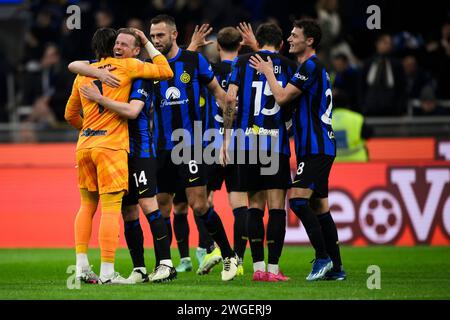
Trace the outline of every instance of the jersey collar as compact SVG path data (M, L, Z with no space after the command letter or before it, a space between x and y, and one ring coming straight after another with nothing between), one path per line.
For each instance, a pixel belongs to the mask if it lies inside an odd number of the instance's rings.
M172 57L174 58L168 59L168 62L173 62L177 60L181 54L182 49L180 47L176 55L177 56Z

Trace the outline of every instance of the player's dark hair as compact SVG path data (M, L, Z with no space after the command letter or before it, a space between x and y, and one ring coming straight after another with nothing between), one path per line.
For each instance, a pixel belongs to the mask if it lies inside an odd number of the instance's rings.
M91 46L93 51L98 59L100 59L114 56L113 51L117 35L117 31L111 28L101 28L96 30L92 39Z
M263 23L257 28L255 36L259 46L261 49L265 45L273 45L276 49L280 49L283 40L283 36L281 28L277 25L273 23Z
M240 45L241 40L242 42L242 37L237 29L233 27L225 27L220 30L217 36L217 41L220 46L224 51L233 52L238 50Z
M341 60L346 63L350 62L349 61L349 60L348 56L344 53L338 53L333 56L333 59L337 60Z
M177 29L176 25L175 18L169 15L165 14L160 14L153 18L150 22L152 24L166 23L166 25L172 26L175 30Z
M294 21L293 25L298 28L303 29L303 33L305 37L305 39L309 38L313 38L314 40L312 46L313 49L315 49L319 46L322 36L322 32L320 27L316 20L310 19L300 19L302 20L298 20Z
M140 37L134 32L132 28L122 28L118 30L117 34L125 34L132 35L135 39L135 47L141 47L142 45L142 43Z

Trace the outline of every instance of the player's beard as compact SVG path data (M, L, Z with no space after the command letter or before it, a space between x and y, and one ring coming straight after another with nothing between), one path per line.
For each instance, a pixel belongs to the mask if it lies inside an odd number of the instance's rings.
M166 45L165 44L161 50L161 53L165 56L169 53L173 45L172 39L170 39L170 40Z

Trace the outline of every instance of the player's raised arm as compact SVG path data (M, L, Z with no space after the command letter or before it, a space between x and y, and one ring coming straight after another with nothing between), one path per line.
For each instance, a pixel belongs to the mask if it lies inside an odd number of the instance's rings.
M271 57L267 57L268 61L265 61L262 57L256 54L250 58L250 63L251 67L255 69L259 72L265 75L268 82L273 95L277 103L282 106L288 103L293 100L301 94L301 90L295 86L289 84L284 88L279 84L275 76L273 69L273 64L270 58Z
M82 106L80 97L78 89L78 76L74 82L72 89L71 96L70 96L66 105L65 114L64 116L66 121L72 126L77 129L82 130L83 120L80 113Z
M102 69L99 69L90 65L88 61L75 61L68 64L68 69L73 73L81 75L99 79L103 83L113 88L116 88L120 86L120 81L115 75L110 72L116 68L114 67Z
M243 40L241 41L241 45L245 45L250 47L255 52L259 50L257 41L254 33L250 23L242 22L236 27L240 33Z
M122 117L129 119L136 119L141 111L145 103L139 100L133 100L128 103L116 101L105 96L103 96L98 88L95 84L91 83L90 85L85 85L80 88L80 91L83 97L89 100L97 102L100 105L108 109L117 113Z
M189 45L186 50L192 51L196 51L203 47L211 44L215 42L213 41L207 41L206 38L212 31L214 29L208 25L210 24L203 24L199 27L200 26L196 25L194 32L191 38L191 41Z
M164 56L160 54L153 58L153 63L147 62L143 62L133 58L123 59L126 60L126 69L130 78L134 79L138 78L160 80L167 80L173 78L173 72L167 60Z

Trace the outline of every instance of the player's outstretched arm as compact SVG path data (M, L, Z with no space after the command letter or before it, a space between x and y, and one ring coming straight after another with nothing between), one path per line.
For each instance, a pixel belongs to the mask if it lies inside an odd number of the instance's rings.
M191 42L187 48L187 50L192 51L196 51L200 49L200 48L211 44L215 42L213 41L207 41L206 38L212 31L214 29L208 25L210 24L203 24L199 27L197 24L194 30L194 32L191 38Z
M103 83L113 88L116 88L120 86L120 80L113 74L109 71L113 71L116 67L112 67L108 69L99 69L94 67L89 64L89 61L74 61L69 64L68 69L73 73L81 75L99 79Z
M128 103L123 102L119 102L102 95L99 89L95 84L91 83L90 85L84 85L80 87L80 91L82 96L87 99L96 102L100 105L112 111L118 113L122 117L129 119L136 119L144 106L144 102L140 100L132 100Z
M268 82L273 95L277 103L282 106L290 102L300 95L301 93L300 89L290 84L288 84L284 89L278 82L273 71L273 64L271 59L269 56L267 57L268 61L263 60L262 57L256 54L250 58L250 64L252 68L265 75Z
M159 80L167 80L172 78L174 74L166 58L162 55L158 55L153 58L153 63L147 62L143 62L133 58L123 59L127 62L126 69L128 74L131 79L138 79L136 78Z

